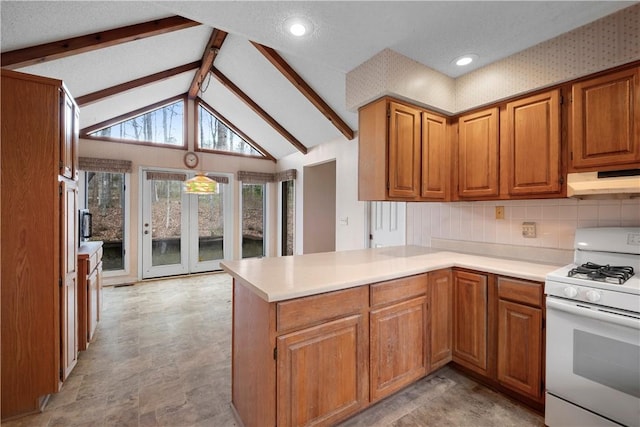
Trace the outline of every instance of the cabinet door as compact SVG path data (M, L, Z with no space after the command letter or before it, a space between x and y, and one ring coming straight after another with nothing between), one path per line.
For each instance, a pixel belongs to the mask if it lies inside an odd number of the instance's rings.
M390 102L389 132L388 151L389 155L388 176L389 187L388 189L389 197L410 199L418 197L420 193L420 170L421 118L419 110L398 103Z
M332 425L365 407L368 401L368 336L364 316L358 314L278 337L277 343L277 426L327 426Z
M493 108L460 117L458 123L459 128L458 143L458 193L461 198L476 198L496 196L499 194L499 145L498 122L498 108Z
M640 163L640 67L573 84L572 91L571 159L572 169L595 169L602 166L613 166Z
M483 374L487 374L487 313L488 293L487 276L466 272L457 271L453 273L454 315L453 360L462 365Z
M541 309L532 307L503 300L498 301L498 380L502 385L536 399L540 398L542 391L542 313Z
M441 200L445 200L447 196L448 181L449 173L448 154L449 146L447 143L447 122L445 118L426 112L422 112L422 139L421 148L422 152L421 165L421 197L426 199Z
M77 362L78 348L78 329L77 262L78 233L77 222L77 188L74 182L67 181L61 181L61 212L60 216L61 226L61 264L60 269L61 273L62 289L60 296L61 334L61 348L62 352L61 369L61 380L65 380Z
M451 361L452 357L453 292L452 285L451 270L443 270L429 273L430 311L430 343L429 348L430 354L429 371L433 371Z
M426 374L426 356L427 344L426 340L427 304L427 297L423 296L382 308L370 311L370 335L371 339L370 356L370 392L371 402L387 396L405 386L412 383Z
M549 92L512 102L507 104L507 119L506 162L505 166L508 172L508 190L510 195L528 195L557 193L561 192L560 177L561 166L560 159L560 97L559 90L554 90Z
M72 98L62 90L61 95L61 122L60 129L61 133L60 150L60 169L59 174L67 178L74 179L75 177L74 159L76 155L75 151L75 147L77 139L75 135L76 129L76 120L75 105Z

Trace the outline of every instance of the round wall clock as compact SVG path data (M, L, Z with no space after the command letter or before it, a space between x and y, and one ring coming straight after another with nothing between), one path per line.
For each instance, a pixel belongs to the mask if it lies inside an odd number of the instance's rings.
M187 167L191 168L195 168L198 164L199 160L197 154L193 152L187 152L184 156L184 162Z

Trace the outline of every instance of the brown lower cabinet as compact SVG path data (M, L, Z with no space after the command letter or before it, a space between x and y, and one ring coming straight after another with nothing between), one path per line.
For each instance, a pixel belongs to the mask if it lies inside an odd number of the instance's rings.
M531 407L541 411L544 407L544 318L543 283L510 278L479 272L453 269L454 316L453 351L453 361L456 366L476 379L527 404Z
M541 284L459 269L447 269L328 293L277 302L267 302L255 293L241 279L233 278L232 406L244 426L330 426L351 416L452 361L461 369L490 386L519 398L537 409L541 409L543 364L542 303Z
M453 360L462 365L483 375L488 375L487 341L488 335L488 279L486 275L464 271L453 271Z
M500 384L516 392L538 401L542 399L544 389L543 382L543 340L544 336L543 321L543 289L541 284L508 278L498 277L498 322L497 343L498 347L497 364L497 379Z
M429 365L429 372L434 371L450 362L452 358L453 316L453 296L452 273L451 269L445 269L428 273L430 301L429 352L430 350Z
M370 285L371 310L369 315L370 329L370 402L379 400L414 382L425 375L427 370L427 333L428 305L427 301L428 275L423 274L407 278Z
M101 241L83 242L78 249L78 350L86 350L93 340L100 314L102 283L102 254L103 250Z

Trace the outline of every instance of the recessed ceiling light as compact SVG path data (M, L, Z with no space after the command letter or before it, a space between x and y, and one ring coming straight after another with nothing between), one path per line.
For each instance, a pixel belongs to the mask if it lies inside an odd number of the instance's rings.
M292 35L296 37L301 37L310 34L313 30L313 26L312 22L308 19L304 17L290 17L284 21L283 26L285 32Z
M307 32L306 28L303 24L299 23L293 23L289 28L290 33L294 35L295 36L302 36Z
M478 58L478 56L474 54L468 54L460 56L452 61L454 63L458 66L464 66L468 65Z

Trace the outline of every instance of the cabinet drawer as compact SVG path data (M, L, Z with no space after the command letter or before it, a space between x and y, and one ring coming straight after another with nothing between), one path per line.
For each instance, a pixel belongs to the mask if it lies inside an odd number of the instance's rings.
M419 275L393 280L370 285L370 303L372 307L408 299L417 296L426 294L428 281L427 274L421 274Z
M508 278L500 277L498 280L498 294L499 298L522 303L538 307L542 307L543 289L543 283L531 282Z
M276 312L276 326L278 332L297 329L313 325L324 321L359 312L368 306L369 286L360 286L360 287L311 296L277 303Z

